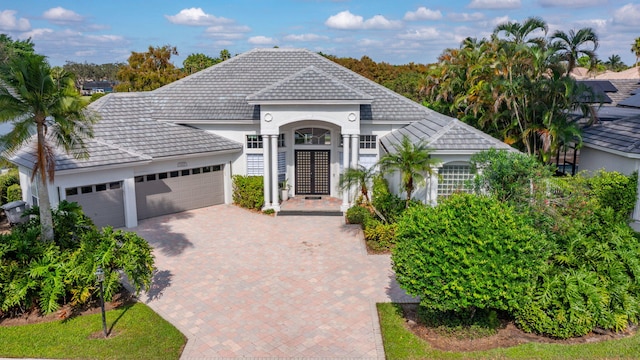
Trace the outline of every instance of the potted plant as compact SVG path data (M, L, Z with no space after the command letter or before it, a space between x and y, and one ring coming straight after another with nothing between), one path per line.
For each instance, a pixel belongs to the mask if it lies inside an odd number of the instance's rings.
M281 200L283 201L287 201L289 197L289 194L290 186L288 183L288 179L286 179L280 183L281 196Z

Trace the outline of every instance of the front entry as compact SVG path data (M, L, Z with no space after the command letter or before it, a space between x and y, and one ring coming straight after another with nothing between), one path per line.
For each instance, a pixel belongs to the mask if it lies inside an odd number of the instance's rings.
M330 195L330 150L295 150L295 193L302 195Z

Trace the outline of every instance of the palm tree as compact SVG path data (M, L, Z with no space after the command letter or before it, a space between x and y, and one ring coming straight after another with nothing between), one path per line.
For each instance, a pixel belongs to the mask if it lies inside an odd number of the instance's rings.
M613 71L618 71L622 69L626 68L626 66L622 61L620 56L616 54L614 54L609 57L605 63L604 63L607 68Z
M537 30L542 30L546 36L548 30L548 26L544 20L538 17L529 17L521 24L517 22L509 22L498 25L494 30L494 35L498 35L503 32L508 39L516 44L536 44L540 45L544 43L544 39L540 37L530 39L526 39L529 35Z
M368 186L377 172L375 167L367 168L359 164L357 168L346 168L339 182L339 187L344 191L352 188L356 186L360 188L360 192L362 196L366 201L366 205L370 205L370 200L368 192Z
M408 207L416 184L425 180L425 175L432 176L435 172L434 167L441 161L431 157L431 151L423 140L415 144L405 135L401 142L393 145L394 151L386 153L378 162L383 173L400 172L402 186L406 193L406 207Z
M598 47L598 37L592 28L582 28L576 32L572 29L567 33L560 30L556 31L551 37L552 43L552 47L556 50L563 60L567 61L567 76L576 67L576 63L581 54L590 57L592 65L594 63L597 57L595 52ZM587 47L589 43L591 44L588 49Z
M28 144L33 144L35 152L35 161L31 181L39 181L37 187L42 235L42 240L51 241L54 237L49 195L47 184L54 181L56 148L60 148L78 158L87 156L84 139L92 137L92 125L96 118L83 110L86 105L82 100L74 86L73 75L64 71L53 73L44 56L36 54L25 54L11 60L8 66L2 69L0 87L0 122L13 122L13 130L0 138L0 145L10 154ZM31 141L35 132L35 141Z
M631 47L631 52L635 54L636 58L636 61L635 66L639 66L638 65L640 61L640 37L639 37L635 39L634 42Z

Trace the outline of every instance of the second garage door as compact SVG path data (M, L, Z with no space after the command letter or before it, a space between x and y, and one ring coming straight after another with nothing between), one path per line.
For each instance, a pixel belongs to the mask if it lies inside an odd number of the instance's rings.
M215 165L160 173L143 175L135 178L136 199L138 219L142 219L220 204L224 203L224 179L221 165Z

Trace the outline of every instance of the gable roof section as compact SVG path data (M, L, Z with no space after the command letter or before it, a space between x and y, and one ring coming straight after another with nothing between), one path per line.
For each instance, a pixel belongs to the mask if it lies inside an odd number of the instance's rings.
M484 133L456 119L451 118L439 113L440 121L444 123L441 128L434 127L429 121L421 121L413 123L384 136L380 140L386 150L391 151L395 145L401 142L405 135L415 144L421 141L426 141L428 146L438 152L453 152L472 153L492 148L510 150L516 150L503 142Z
M624 100L619 102L618 105L619 106L629 107L640 108L640 93L632 95Z
M369 104L373 100L372 96L368 95L363 92L348 85L313 66L310 66L298 72L259 91L246 97L249 104L258 104L268 102L279 102L288 103L301 101L308 102L322 102L341 103L346 102L350 103Z
M93 126L94 138L86 141L86 147L90 157L86 159L77 159L60 149L56 149L56 171L70 170L106 166L127 166L136 163L145 163L158 158L227 151L241 151L242 144L202 130L185 126L160 122L152 119L149 103L149 93L114 93L103 97L88 106L100 114L100 120ZM33 167L36 158L33 144L22 148L11 157L11 161L26 167Z
M56 167L56 171L70 170L82 168L105 166L116 164L121 165L128 165L138 163L145 163L151 161L151 157L145 155L134 153L125 149L119 148L94 138L87 141L86 146L90 151L90 157L87 159L77 159L72 155L68 154L60 149L55 149ZM10 156L10 160L17 164L31 169L34 165L36 160L35 139L26 146L21 148L14 154Z
M94 127L94 136L111 144L132 150L155 158L232 150L242 150L242 144L208 132L203 130L175 124L159 122L152 118L150 93L117 93L106 96L93 103L91 108L99 112L102 118Z
M153 119L179 123L197 123L203 121L216 121L259 120L259 105L252 105L247 102L247 97L263 90L312 66L319 71L351 88L372 97L371 105L361 105L361 120L370 120L410 122L426 119L430 114L426 108L392 91L313 52L302 49L255 49L225 61L160 88L152 91Z
M634 157L640 156L640 111L636 115L630 116L619 120L603 122L598 123L583 130L583 141L586 147L599 148L606 151L625 153Z

